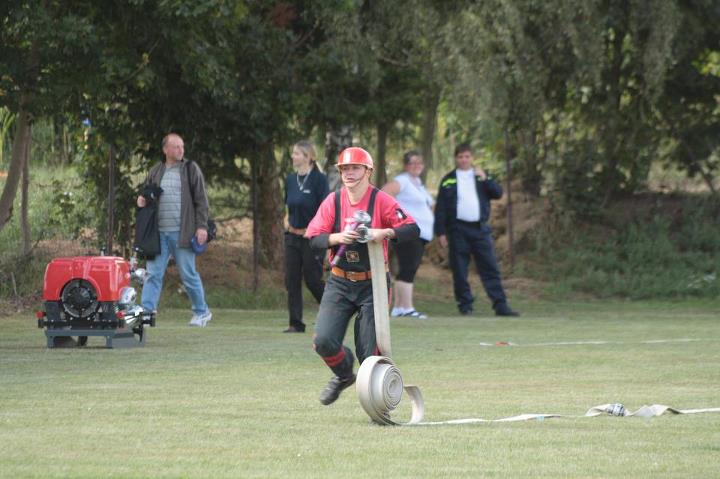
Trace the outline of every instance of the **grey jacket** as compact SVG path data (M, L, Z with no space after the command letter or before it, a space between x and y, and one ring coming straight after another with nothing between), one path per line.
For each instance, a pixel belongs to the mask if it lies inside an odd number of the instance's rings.
M178 247L189 248L191 240L198 228L207 229L207 224L209 207L203 174L197 163L182 159L184 167L180 169L181 187L181 221ZM159 186L166 168L165 162L160 162L151 168L145 181L146 184L154 184ZM192 195L188 186L192 187Z

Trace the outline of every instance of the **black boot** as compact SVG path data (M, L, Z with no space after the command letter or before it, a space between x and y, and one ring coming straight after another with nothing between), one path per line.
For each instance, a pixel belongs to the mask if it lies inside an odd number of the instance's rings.
M516 317L521 315L519 313L511 309L508 304L503 302L504 303L499 303L494 307L496 316Z
M351 376L343 378L336 376L332 378L324 390L320 393L320 401L323 405L327 405L331 404L337 400L343 390L355 383L356 375L351 373Z

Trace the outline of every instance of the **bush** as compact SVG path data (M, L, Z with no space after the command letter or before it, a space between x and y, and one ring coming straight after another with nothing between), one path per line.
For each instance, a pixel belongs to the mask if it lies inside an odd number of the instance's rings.
M622 297L630 299L698 297L717 297L720 293L720 240L715 222L720 208L717 200L704 197L686 197L679 200L679 207L668 207L675 204L660 200L649 212L638 211L628 222L619 221L619 215L591 224L568 224L562 221L551 221L535 233L531 258L537 267L526 272L530 275L553 283L552 292L556 294L579 292L602 298L611 297ZM612 205L609 211L619 211L632 206L631 202Z
M89 215L89 202L78 198L77 192L80 188L81 182L71 169L55 169L51 171L40 170L32 175L28 221L30 225L33 248L29 257L22 254L22 235L19 222L20 202L20 194L18 193L13 210L15 214L0 232L0 243L3 247L0 251L0 299L21 296L30 296L37 295L41 289L44 270L51 254L42 246L49 241L66 241L75 249L84 247L79 238L83 228L87 226Z

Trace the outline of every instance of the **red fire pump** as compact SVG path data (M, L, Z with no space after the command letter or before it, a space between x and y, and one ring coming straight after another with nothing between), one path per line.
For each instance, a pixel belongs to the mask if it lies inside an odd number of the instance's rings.
M88 336L104 336L107 348L144 345L146 337L145 325L155 326L155 313L144 309L135 303L137 294L131 283L131 279L142 281L145 275L145 270L134 268L135 260L129 262L123 258L112 256L59 257L51 261L46 268L43 290L44 310L37 313L39 329L46 327L47 347L86 346Z

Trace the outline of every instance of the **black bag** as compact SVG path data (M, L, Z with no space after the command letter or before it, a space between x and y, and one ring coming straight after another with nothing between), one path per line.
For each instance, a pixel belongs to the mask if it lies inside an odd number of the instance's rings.
M208 226L207 231L208 235L207 240L208 243L216 238L217 234L217 226L215 222L212 218L208 218L207 223Z
M137 208L136 213L135 239L133 249L141 259L152 260L156 255L160 254L160 234L158 224L158 199L163 190L158 185L150 184L143 187L141 194L146 199L146 206L142 208Z
M212 218L208 217L207 224L207 244L213 240L217 238L217 226L215 222ZM191 160L187 160L187 181L190 194L194 204L194 196L192 187L190 183L189 173L189 169L194 161Z

